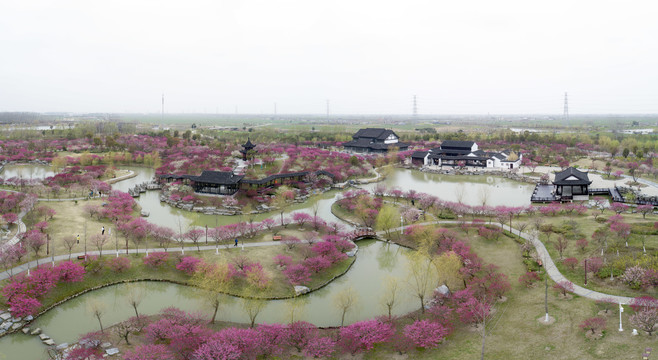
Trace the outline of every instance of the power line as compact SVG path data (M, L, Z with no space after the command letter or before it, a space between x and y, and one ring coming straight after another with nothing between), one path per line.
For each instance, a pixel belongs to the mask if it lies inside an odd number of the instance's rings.
M568 97L567 92L565 92L564 99L564 110L563 119L564 121L568 121L569 120L568 103Z
M414 118L417 117L417 98L415 94L413 97L413 108L412 113Z

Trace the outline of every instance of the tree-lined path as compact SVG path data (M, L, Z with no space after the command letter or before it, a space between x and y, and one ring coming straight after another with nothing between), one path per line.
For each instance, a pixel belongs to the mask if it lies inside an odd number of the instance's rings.
M556 267L545 246L540 240L530 234L522 232L507 225L502 225L495 223L491 224L502 228L532 243L541 259L543 259L544 266L549 276L554 282L569 281ZM574 289L573 293L579 296L594 300L611 299L618 303L627 304L633 299L630 297L620 296L607 294L591 290L574 284ZM10 277L10 273L15 274L26 271L30 268L37 266L37 261L35 260L16 267L0 274L0 281ZM279 241L270 241L268 242L248 243L238 246L238 248L246 248L266 246L278 246L284 244ZM457 224L457 221L436 221L398 227L391 230L393 232L399 232L410 226L438 224ZM128 249L129 254L152 252L164 252L165 248L153 248L149 249ZM219 248L215 245L199 246L199 249L203 251L217 250ZM104 250L101 255L108 256L117 256L117 250ZM68 260L69 254L58 255L53 258L56 261ZM40 265L52 261L52 257L40 258ZM74 253L70 255L73 259L86 254L85 253ZM189 246L183 251L193 252L198 248ZM87 255L99 255L99 251L87 251ZM378 237L382 237L385 233L382 230L374 234ZM119 256L126 255L126 249L119 250ZM168 248L169 252L181 251L182 249Z

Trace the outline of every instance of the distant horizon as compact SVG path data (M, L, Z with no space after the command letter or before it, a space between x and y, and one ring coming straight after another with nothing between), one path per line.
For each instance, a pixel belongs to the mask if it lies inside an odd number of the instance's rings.
M110 112L96 111L86 112L64 111L0 111L0 114L35 114L52 116L59 115L66 115L77 116L92 115L96 116L107 115L130 115L151 116L158 117L162 116L167 117L184 115L209 116L236 117L254 116L265 117L311 116L310 117L330 118L344 116L351 117L375 117L380 116L409 118L410 120L431 117L465 117L469 116L480 117L497 117L506 116L515 117L542 116L558 118L563 118L563 114L557 113L446 113L418 114L416 115L400 113L333 113L329 115L318 113L239 113L189 112L175 112L162 114L155 112ZM604 117L631 116L639 117L658 116L658 112L654 113L570 113L568 118L579 117L595 117L599 116Z

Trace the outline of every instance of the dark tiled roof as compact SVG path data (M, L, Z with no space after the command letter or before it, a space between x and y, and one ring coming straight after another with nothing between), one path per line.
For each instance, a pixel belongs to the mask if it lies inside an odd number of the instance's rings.
M232 172L214 171L204 170L200 176L188 176L189 179L196 182L214 184L226 185L239 183L245 175L236 175Z
M248 136L248 139L246 143L241 146L246 149L251 149L255 147L255 145L254 144L250 142L250 138Z
M428 153L428 151L416 151L411 154L411 158L425 158L425 157Z
M391 134L393 134L398 137L392 130L381 128L368 128L364 129L359 129L353 136L354 139L361 138L384 140Z
M588 172L583 172L572 167L570 167L565 170L556 174L553 184L558 185L587 185L592 184L588 177ZM576 180L566 180L571 176L575 176Z
M467 155L471 153L470 148L469 150L455 149L433 149L432 152L433 154L438 155L456 156L457 155Z
M184 175L168 174L161 174L157 176L159 177L157 178L175 179L184 179L188 178L188 175Z
M344 143L343 146L346 147L363 148L367 148L375 150L387 150L391 148L396 147L402 149L408 148L409 144L400 142L396 143L388 144L376 142L371 142L369 139L363 138L358 139Z
M264 184L277 179L293 178L295 177L304 176L310 173L309 171L303 171L301 172L297 172L277 174L268 176L262 179L243 179L242 182L248 184ZM315 172L316 175L325 175L331 177L333 180L335 177L335 175L327 171L321 170Z
M460 149L462 148L470 150L475 143L472 141L464 141L450 140L446 140L442 142L440 147L443 149Z
M434 159L451 160L479 160L483 161L491 159L490 157L472 156L465 155L449 156L438 154L440 155L430 155L430 158Z

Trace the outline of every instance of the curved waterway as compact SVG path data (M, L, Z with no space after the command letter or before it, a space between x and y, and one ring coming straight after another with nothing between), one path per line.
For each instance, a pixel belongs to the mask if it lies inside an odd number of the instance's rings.
M135 199L142 208L150 213L148 221L161 226L167 226L178 231L180 226L184 232L189 226L205 227L203 226L214 227L238 222L244 219L240 216L207 215L200 213L182 210L171 206L159 200L160 191L147 191ZM314 196L302 204L294 204L287 207L284 216L288 215L292 212L303 211L312 214L312 207L317 203L318 210L317 215L327 222L341 222L331 212L331 206L340 194L336 189L322 194ZM126 192L137 184L149 181L153 178L155 171L149 168L135 167L121 167L121 169L131 170L137 173L135 177L112 184L112 188L118 190ZM271 217L278 221L280 215L277 211L259 214L255 217L255 221L261 221L266 218Z
M529 205L534 185L510 180L505 178L487 175L445 175L423 172L417 170L401 169L393 169L383 182L389 189L396 187L404 191L412 190L433 195L445 201L458 202L473 206L483 205L496 206L518 206ZM377 184L373 183L361 186L371 191Z
M0 173L0 177L7 179L15 177L26 179L41 179L52 176L55 174L50 165L46 165L28 164L10 164L5 166Z
M348 272L325 287L302 297L306 302L296 319L310 322L318 326L340 326L340 314L333 304L334 295L347 288L351 288L358 294L358 303L354 310L349 312L346 317L346 324L375 317L386 313L385 308L379 303L384 292L383 283L389 275L403 279L407 272L408 259L403 253L411 251L393 244L370 240L358 242L360 248L355 262ZM104 304L106 311L102 318L105 327L133 316L134 312L127 302L128 290L132 284L120 284L87 293L56 307L34 321L32 328L39 327L58 343L73 342L82 334L99 329L98 321L87 310L89 303L100 302ZM211 308L203 302L202 290L191 287L161 282L141 282L136 284L143 290L144 296L138 308L140 314L154 314L165 308L173 306L188 311L198 311L210 316ZM30 336L18 333L0 339L0 359L18 359L33 360L45 358L45 346L38 341L38 337ZM269 302L255 320L259 323L289 323L288 309L291 300L274 300ZM242 309L242 300L236 297L226 296L226 304L218 314L218 319L235 322L249 323L249 318ZM408 296L402 291L394 311L396 315L406 314L418 308L418 301Z

